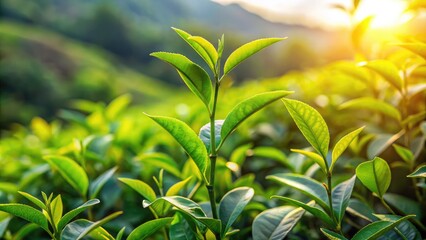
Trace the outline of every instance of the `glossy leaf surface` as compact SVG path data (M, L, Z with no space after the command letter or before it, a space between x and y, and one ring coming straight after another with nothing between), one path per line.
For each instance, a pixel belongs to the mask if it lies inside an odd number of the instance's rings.
M343 236L339 234L324 228L322 228L320 229L323 234L330 240L346 240L348 239Z
M91 183L89 187L89 194L90 198L96 198L102 188L106 183L113 175L118 168L119 167L115 167L109 170L108 170L102 174Z
M349 133L340 139L336 144L333 149L332 154L332 162L330 167L330 171L332 171L335 164L340 156L346 149L350 144L359 134L363 129L365 127L361 127Z
M8 204L0 204L0 210L21 218L38 225L45 230L48 231L48 222L45 216L39 211L27 205L21 204L12 203Z
M208 153L212 152L211 151L211 128L210 123L207 123L201 128L199 133L199 137L202 141L204 144L206 148ZM221 141L221 129L224 121L222 120L215 120L215 132L214 130L215 138L215 146L218 147Z
M382 199L383 195L387 190L390 185L391 179L391 172L389 166L386 161L376 156L373 160L362 163L356 168L356 175L361 182L371 191L376 194Z
M392 229L400 223L408 219L413 217L411 214L410 216L406 216L401 218L396 221L379 221L369 224L356 233L353 237L352 240L365 240L376 239L387 232L388 231Z
M333 206L333 210L335 213L337 217L339 224L342 220L349 202L355 182L356 178L355 174L353 177L346 181L341 183L335 187L334 187L332 192Z
M155 219L144 223L132 231L127 239L130 240L141 240L145 239L153 234L166 225L170 224L173 220L173 217L169 217L165 218Z
M72 210L65 214L64 215L60 220L57 226L59 230L62 230L65 225L67 224L75 217L80 213L86 210L87 208L97 204L101 202L97 199L91 199L78 207Z
M156 199L156 195L154 191L149 185L142 181L136 179L124 178L118 178L118 180L124 183L140 194L142 196L148 200L150 201L154 201Z
M407 177L416 178L426 178L426 165L425 165L418 167L415 171L407 176Z

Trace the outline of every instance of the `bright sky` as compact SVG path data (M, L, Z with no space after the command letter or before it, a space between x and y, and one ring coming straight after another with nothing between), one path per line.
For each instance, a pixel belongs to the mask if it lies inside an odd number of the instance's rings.
M344 6L350 8L352 4L352 0L212 0L222 4L239 3L245 8L250 11L256 13L264 18L272 21L308 25L306 26L329 28L349 26L350 21L347 15L342 11L332 7L333 4L339 4ZM368 16L372 15L376 16L373 22L373 27L392 27L402 22L407 21L409 16L401 14L407 4L402 0L362 0L355 18L358 21Z

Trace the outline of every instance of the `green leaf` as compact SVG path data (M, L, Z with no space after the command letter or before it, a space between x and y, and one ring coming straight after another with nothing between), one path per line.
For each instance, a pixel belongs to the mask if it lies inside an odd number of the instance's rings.
M208 154L203 142L199 139L195 132L187 125L183 122L177 119L167 117L153 116L148 116L156 122L171 134L179 143L183 147L187 153L194 161L198 168L202 174L206 183L209 183L207 177L207 169L210 164L210 159L208 158Z
M392 229L400 223L408 219L413 217L413 215L409 215L401 218L396 221L379 221L369 224L356 233L353 237L352 240L367 240L376 239L387 232L388 231Z
M70 158L62 156L47 156L43 158L49 163L49 164L57 169L67 182L83 196L86 195L89 184L88 178L83 168Z
M220 233L221 225L220 221L216 219L207 218L205 213L199 205L190 199L179 196L172 196L168 197L163 197L159 198L152 202L145 200L143 202L143 207L145 208L151 206L155 212L160 212L164 207L164 201L170 204L181 211L182 213L186 214L192 218L199 221L205 225L214 232Z
M383 197L385 201L405 215L416 215L415 219L414 220L418 219L417 220L421 221L423 218L425 214L424 209L422 209L422 205L418 202L409 198L404 196L391 193L385 193Z
M15 233L12 239L15 240L19 240L24 239L22 240L28 239L27 236L27 235L36 230L40 228L39 227L38 225L33 223L29 223L20 228L18 232Z
M154 201L156 199L156 195L154 191L149 185L142 181L134 179L128 178L118 178L118 180L124 183L137 192L146 199L150 201Z
M177 195L181 189L185 187L189 182L189 180L193 177L189 177L185 179L176 183L172 186L170 187L166 193L166 196L170 196Z
M224 75L226 75L234 68L243 61L264 48L269 46L275 43L283 40L287 38L266 38L264 39L259 39L245 44L238 48L233 52L230 55L226 61L224 65Z
M386 161L376 156L373 160L362 163L356 168L356 175L363 185L367 187L371 191L376 194L382 199L383 195L387 190L390 185L391 179L391 172L389 166Z
M124 234L125 230L126 227L125 227L121 228L121 229L117 235L115 239L116 240L121 240Z
M219 147L221 146L228 136L233 131L246 119L253 114L269 104L286 96L293 92L285 91L273 91L271 92L262 93L254 96L241 102L232 109L227 116L224 121L221 131L222 141Z
M299 153L315 161L321 168L324 173L327 173L327 167L325 161L319 154L312 152L299 149L291 149L292 153L293 152Z
M7 228L9 223L12 218L13 217L7 217L7 218L0 220L0 238L3 237L4 233Z
M201 128L199 134L199 138L201 139L205 146L209 155L211 152L211 128L210 123L207 123ZM215 133L214 131L215 137L215 145L216 147L219 146L221 139L221 129L224 121L222 120L215 120Z
M275 196L275 195L270 198L277 198L281 200L285 201L292 205L303 208L304 209L312 214L316 217L320 219L329 226L334 228L336 226L335 225L332 219L322 210L316 207L311 206L311 202L307 204L304 203L294 199L280 196Z
M421 234L420 233L414 226L410 221L404 221L399 224L393 229L385 233L381 239L399 239L401 238L400 234L401 234L408 240L422 240ZM388 221L398 221L400 217L401 216L393 215L386 215L379 214L375 215L381 220Z
M93 232L95 234L103 237L103 239L114 240L114 239L108 232L104 230L101 226L122 214L122 212L120 211L109 215L101 220L94 222L84 219L79 219L67 225L64 229L61 234L61 240L78 240Z
M284 206L270 209L264 211L255 217L252 226L253 239L260 240L280 240L285 238L286 236L301 218L306 211L302 208L297 208L290 206Z
M42 209L47 211L47 207L46 206L43 202L31 195L25 192L18 191L19 195L20 194L36 205Z
M0 192L3 192L15 194L19 189L19 188L16 184L8 182L0 182Z
M426 165L425 165L418 167L415 171L407 176L407 177L416 178L426 178Z
M153 220L146 222L139 226L131 232L127 240L141 240L145 239L166 225L171 223L173 221L173 217L167 217L165 218L161 218Z
M96 198L98 194L102 188L106 183L113 175L118 168L119 167L115 167L109 170L108 170L101 175L97 178L90 184L89 191L89 197L92 198Z
M247 205L254 195L254 189L247 187L240 187L232 190L226 193L221 200L219 204L218 213L219 211L219 217L222 222L222 236L224 236L240 214L241 214L245 206Z
M285 184L300 191L304 194L308 196L312 199L324 209L329 210L327 193L325 188L322 184L315 180L306 176L297 174L285 173L276 174L267 176L266 179L274 180L274 181Z
M371 141L367 149L367 156L370 160L371 159L379 155L384 151L393 143L401 137L405 132L406 131L402 130L401 131L395 134L383 134L377 135L375 139Z
M333 210L335 213L337 217L338 222L341 223L350 199L355 182L356 178L355 174L353 177L346 181L341 183L334 188L332 192L333 206Z
M58 224L60 220L62 217L63 209L63 205L61 197L61 195L59 195L51 202L50 206L53 217L52 222L54 226L58 226Z
M57 225L58 230L62 230L65 226L67 224L75 217L80 213L87 209L89 207L97 204L101 202L97 199L91 199L78 207L72 210L67 213L62 217Z
M373 20L373 17L370 16L365 18L354 27L351 35L352 39L352 42L355 47L355 49L359 50L361 47L362 39L370 25L372 20Z
M208 74L199 66L184 56L179 54L164 52L157 52L149 54L158 58L170 64L177 69L178 72L182 79L191 91L203 101L207 108L209 107L209 103L211 98L212 86L210 78Z
M253 156L255 156L263 158L267 158L273 160L275 160L293 171L294 170L292 165L290 164L288 159L286 155L280 150L274 147L262 146L260 146L253 149Z
M137 160L143 162L144 164L148 164L164 170L172 174L177 177L180 177L181 175L178 165L176 163L173 158L172 159L169 155L162 153L147 153L140 156L139 156Z
M196 224L191 219L187 220L183 214L178 212L177 211L171 224L169 234L170 240L202 240L203 238L197 231Z
M218 58L218 54L212 44L206 40L200 37L194 37L188 33L180 29L174 28L172 28L175 32L193 48L204 60L213 71L214 71L216 63Z
M420 56L421 57L426 60L426 44L425 44L421 42L418 42L414 43L405 43L395 44L401 47L405 48L414 53Z
M131 95L129 94L124 94L114 99L105 109L105 113L106 117L110 120L112 120L116 119L119 114L128 106L131 101Z
M414 156L410 149L400 146L396 144L394 144L392 145L399 156L407 163L412 164L414 160Z
M322 156L324 158L327 156L330 139L328 128L324 120L317 110L306 104L302 102L295 100L285 99L284 103L291 116L302 133L315 150L317 150Z
M48 222L45 216L39 211L27 205L21 204L9 203L11 204L0 204L0 211L6 212L21 218L38 225L42 228L47 231L49 231L48 224Z
M324 228L320 228L321 232L330 240L346 240L348 239L343 236L339 234Z
M338 141L333 149L332 154L332 162L330 168L330 172L332 172L335 164L340 156L346 149L350 144L359 134L364 128L365 127L361 127L349 133L343 137Z
M376 220L377 218L372 214L374 214L374 210L368 205L364 202L361 201L357 199L350 199L349 204L348 208L347 206L347 211L351 214L370 222L372 222Z
M401 115L400 113L395 107L388 103L374 98L368 97L361 97L363 98L359 98L348 101L340 105L340 109L346 109L350 108L361 109L365 109L382 113L383 114L393 118L399 121L401 120Z
M389 83L397 89L397 90L402 91L402 85L403 85L401 77L400 77L398 68L391 62L387 60L379 59L380 60L375 60L367 62L366 63L361 65L362 66L372 70L380 75Z

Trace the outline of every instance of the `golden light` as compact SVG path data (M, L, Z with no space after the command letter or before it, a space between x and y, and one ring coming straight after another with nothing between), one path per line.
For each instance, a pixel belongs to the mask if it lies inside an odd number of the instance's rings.
M360 21L361 20L368 16L374 16L370 27L373 29L391 29L402 25L407 22L412 18L411 14L403 12L407 6L405 1L395 0L371 0L367 1L361 1L361 4L356 15L356 19Z

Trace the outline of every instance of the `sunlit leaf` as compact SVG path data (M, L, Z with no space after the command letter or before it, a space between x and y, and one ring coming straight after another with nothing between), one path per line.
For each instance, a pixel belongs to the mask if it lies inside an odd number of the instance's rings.
M67 182L73 187L83 196L85 196L87 192L89 184L88 178L83 168L70 158L62 156L46 156L45 158L48 163L52 166L57 169Z
M163 153L146 153L140 156L139 156L137 160L142 162L145 164L149 164L150 166L154 166L158 168L163 169L177 177L180 177L181 174L178 166L175 160L168 155Z
M28 221L36 224L42 228L47 231L49 231L48 224L48 222L45 216L39 211L27 205L21 204L9 203L11 204L0 204L0 211L3 211L11 214L15 216L19 217Z
M368 68L372 70L380 75L389 83L397 89L397 90L402 91L402 80L399 74L398 68L391 62L387 60L379 59L381 60L375 60L367 62L364 66L363 63L361 66Z
M416 54L420 56L424 59L426 60L426 44L425 44L421 42L418 42L414 43L404 43L396 44L399 46L407 49Z
M168 190L165 195L166 196L173 196L178 194L180 190L186 186L188 184L192 177L189 177L185 179L176 183L168 189Z
M221 137L222 139L221 146L231 132L235 130L238 126L240 124L246 119L253 114L269 104L286 96L293 92L285 91L272 91L274 92L269 92L258 94L252 97L241 102L232 109L226 117L223 123L221 131Z
M343 236L339 234L324 228L322 228L320 229L323 234L330 240L346 240L348 239Z
M363 98L359 98L348 101L340 105L340 109L346 109L350 108L361 109L365 109L373 111L382 113L383 114L393 118L399 121L401 120L401 115L400 113L395 107L388 103L374 98L368 97L361 97Z
M270 209L264 211L255 217L252 226L253 239L260 240L280 240L285 238L286 236L301 218L306 211L302 208L297 208L290 206L284 206Z
M333 206L333 210L335 213L337 217L338 222L341 222L342 220L349 202L355 182L356 178L355 174L353 177L346 181L341 183L335 187L333 188L332 192Z
M413 163L414 159L414 156L410 149L400 146L396 144L394 144L392 145L397 153L405 162L410 164Z
M359 134L363 129L365 127L361 127L349 133L340 139L336 144L333 149L332 154L332 162L330 168L331 173L332 171L334 166L340 156L346 149L350 144Z
M118 180L124 183L140 194L142 196L148 200L150 201L154 201L156 199L156 195L154 191L149 185L142 181L134 179L128 178L118 178Z
M210 123L207 123L200 129L199 136L206 148L208 153L212 152L211 151L211 128ZM222 120L215 120L215 132L214 130L215 138L215 146L218 147L221 141L221 129L224 121Z
M207 183L209 182L207 178L207 168L210 164L210 159L208 158L208 154L206 148L204 144L193 130L185 123L177 119L167 117L153 116L148 116L156 122L171 134L179 143L185 150L188 154L194 161L201 173Z
M113 168L108 170L101 175L93 181L90 185L89 190L89 194L90 198L96 198L98 194L102 188L106 183L113 175L118 168L119 167L115 167Z
M52 220L54 225L57 226L59 222L62 217L63 209L63 205L61 195L59 195L55 198L54 198L50 205L51 210L52 214Z
M324 159L318 154L314 152L307 151L299 149L291 149L292 153L293 152L299 153L315 161L321 168L324 173L327 173L327 167Z
M330 139L328 128L324 120L318 111L306 104L302 102L295 100L285 99L284 103L291 116L302 133L315 150L317 150L322 156L324 158L327 156Z
M164 218L161 218L152 220L144 223L136 228L132 231L127 239L130 240L141 240L145 239L166 225L170 224L173 220L173 217L168 217Z
M388 231L392 229L400 223L408 219L413 217L413 215L409 215L401 218L396 221L379 221L369 224L356 233L353 237L352 240L365 240L376 239L387 232Z
M176 68L179 74L185 83L192 92L202 100L204 104L208 107L210 101L212 89L211 81L209 76L201 67L194 63L186 57L182 55L173 53L163 52L155 52L150 55L160 59L170 64Z
M18 191L19 195L20 194L36 205L42 209L47 211L47 207L46 206L43 202L31 195L25 192Z
M279 196L272 196L272 198L277 198L281 200L285 201L292 205L303 208L304 209L312 214L321 220L329 226L331 227L335 227L333 220L328 216L329 215L319 208L312 206L311 207L311 203L306 204L297 200L290 198Z
M328 198L326 190L322 184L315 180L306 176L302 175L287 173L280 173L278 174L270 175L265 178L281 183L285 184L300 191L304 194L308 196L312 199L324 209L329 209L328 203Z
M352 37L352 42L354 46L356 49L360 49L362 41L363 36L364 38L365 33L369 27L373 19L374 18L370 16L365 18L355 26L353 30L351 35Z
M425 165L418 167L415 171L407 176L407 177L416 178L426 178L426 165Z
M97 199L91 199L78 207L72 210L67 213L62 217L57 225L58 230L62 230L65 226L67 224L75 217L80 213L87 209L87 208L97 204L101 202Z
M224 65L224 75L226 75L234 68L243 61L264 48L269 46L275 43L285 39L286 38L266 38L264 39L259 39L245 44L233 51L226 61Z
M356 175L361 182L372 192L376 194L382 199L384 193L386 192L390 185L391 179L391 172L389 166L386 161L376 156L373 160L362 163L356 168Z
M222 222L222 236L224 236L248 203L254 195L254 189L247 187L241 187L232 190L225 194L221 200L219 204L218 213L219 213L219 217Z
M193 48L204 60L212 70L214 70L218 56L218 54L212 45L207 40L203 39L200 37L195 37L184 31L180 29L174 28L172 28L175 32Z
M109 120L113 120L128 106L131 101L131 97L129 94L125 94L116 98L105 108L105 112L106 116Z

